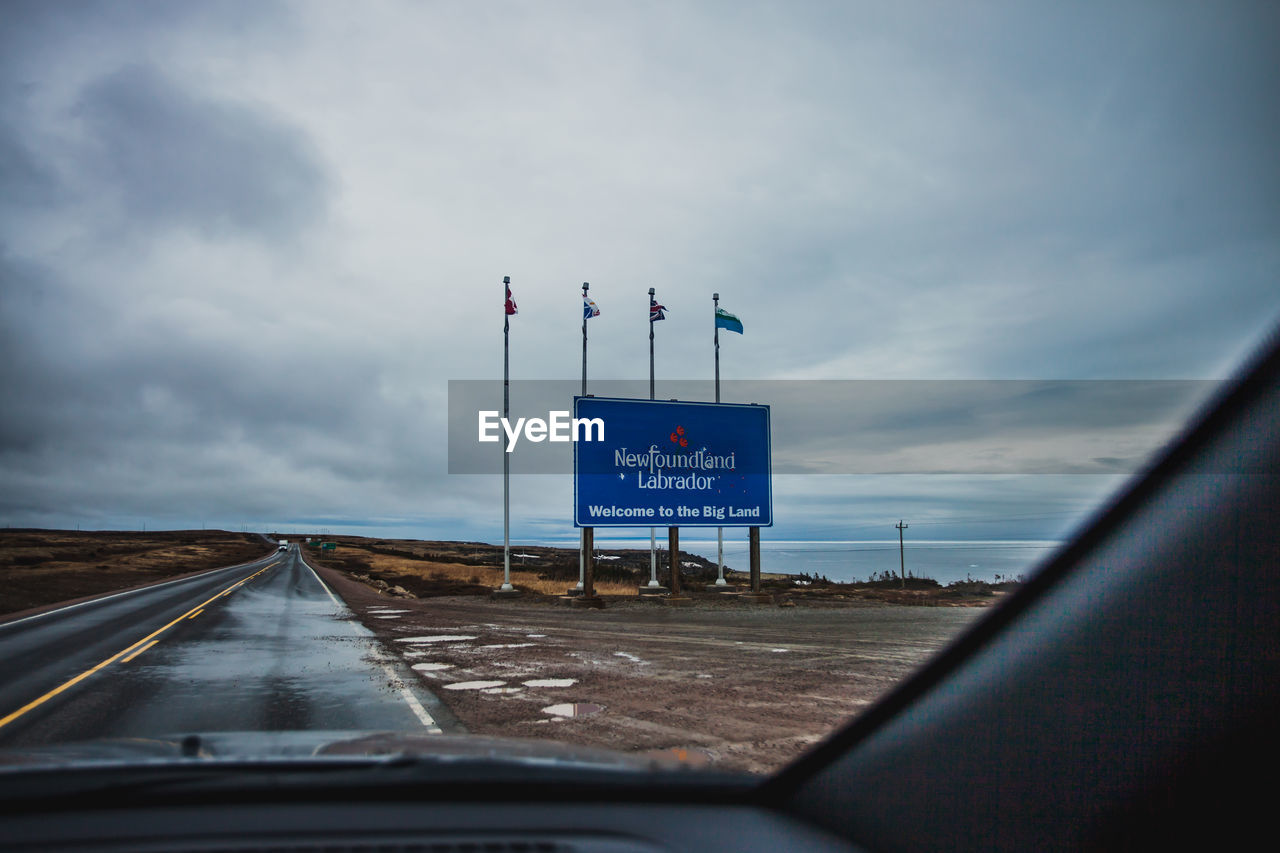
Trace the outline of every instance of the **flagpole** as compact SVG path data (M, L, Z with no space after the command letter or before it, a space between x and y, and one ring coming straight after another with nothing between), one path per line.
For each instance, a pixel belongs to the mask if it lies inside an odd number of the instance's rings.
M582 373L581 396L585 397L587 392L587 340L588 342L586 300L589 287L589 282L582 282L582 294L584 302L582 326L583 353L582 358ZM573 590L580 591L584 590L585 568L586 528L580 528L579 571L579 580Z
M719 326L715 319L719 296L718 292L713 294L713 313L715 377L715 402L720 403L720 351L718 333ZM717 554L718 574L715 586L727 586L724 576L723 543L723 527L717 527Z
M649 326L649 335L650 375L649 380L650 400L655 399L654 371L654 318L652 308L654 302L655 290L652 286L648 292L650 299ZM651 577L648 587L660 587L656 575L657 560L656 555L656 528L650 527L651 558Z
M514 589L510 581L509 493L510 459L507 449L503 447L504 475L503 486L504 510L504 581L500 589L504 591L510 591ZM504 422L509 416L509 317L506 307L510 299L509 292L510 276L503 276L504 292L503 312L504 316L504 393L503 414Z

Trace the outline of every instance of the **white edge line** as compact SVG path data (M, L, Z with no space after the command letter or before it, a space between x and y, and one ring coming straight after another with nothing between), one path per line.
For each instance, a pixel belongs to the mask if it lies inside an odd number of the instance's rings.
M312 573L322 588L328 595L334 604L341 608L343 605L330 589L319 576L313 567L312 568L303 556L299 553L299 558L303 565L307 567Z
M198 574L166 581L129 590L114 593L46 611L16 620L5 622L0 622L0 631L19 624L72 610L81 607L101 603L115 598L157 589L169 585L187 581L191 581L214 573L253 567L259 563L279 556L274 554L269 557L247 563L213 569Z
M390 665L383 663L382 667L393 684L397 686L403 698L411 710L421 723L425 727L433 734L442 734L442 730L430 714L419 701L400 677L395 672ZM318 582L335 604L341 607L342 604L300 553L298 558L312 573Z
M402 696L420 722L433 733L439 734L443 732L436 722L409 689L402 679L394 671L390 665L383 663L382 667L392 681L399 689Z

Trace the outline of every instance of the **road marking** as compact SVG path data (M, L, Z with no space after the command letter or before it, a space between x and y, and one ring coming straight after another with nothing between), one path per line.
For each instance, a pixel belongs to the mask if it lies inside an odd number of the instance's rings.
M303 565L309 569L320 585L328 595L335 605L342 606L342 604L339 600L319 576L315 569L309 565L304 558L302 561Z
M382 667L393 685L397 687L403 699L420 722L431 734L443 734L442 729L404 682L389 665L384 663ZM307 567L336 606L343 607L343 603L334 594L305 559L300 557L302 564Z
M121 663L126 663L132 660L159 642L158 638L157 640L153 640L146 645L121 659Z
M440 727L409 689L404 682L389 665L384 663L383 668L394 685L396 685L411 710L423 725L437 734L442 733Z
M190 619L194 619L195 618L203 612L203 608L200 608L202 609L195 611L197 612L191 614L188 618Z
M169 585L198 579L206 575L218 572L229 571L250 566L267 559L276 560L278 556L274 556L242 564L212 569L207 572L161 582L146 586L102 596L7 622L0 622L0 630L34 620L86 606L97 604L119 597L157 589ZM271 567L272 563L264 566L264 570Z
M146 648L140 648L161 634L203 608L230 590L223 590L150 634L104 660L0 719L0 729L99 671L135 652L139 654ZM271 563L228 589L233 589L265 572L275 564Z

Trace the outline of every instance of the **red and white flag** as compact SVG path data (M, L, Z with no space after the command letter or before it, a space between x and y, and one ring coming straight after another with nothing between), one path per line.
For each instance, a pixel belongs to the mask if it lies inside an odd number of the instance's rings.
M505 313L508 315L514 315L518 313L517 306L509 286L506 289Z

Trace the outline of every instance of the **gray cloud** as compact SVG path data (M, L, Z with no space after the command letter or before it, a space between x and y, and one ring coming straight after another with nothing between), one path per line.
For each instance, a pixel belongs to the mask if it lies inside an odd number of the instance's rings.
M83 123L92 151L83 161L88 175L105 180L107 191L116 193L121 211L136 227L179 225L197 228L211 236L249 235L264 240L285 240L316 221L327 201L326 175L304 135L275 118L242 105L193 95L183 90L157 68L132 64L86 86L74 111Z
M1221 379L1280 313L1280 109L1275 5L1113 4L1098 9L1048 4L703 4L663 7L586 4L480 5L8 3L0 43L0 521L17 524L286 523L492 539L501 528L496 479L447 476L446 380L495 378L501 368L499 280L509 273L522 309L511 328L514 378L573 377L580 359L578 283L589 279L603 315L591 321L591 377L641 379L647 372L646 288L654 286L671 314L656 328L658 396L673 396L671 376L711 384L710 292L746 323L746 335L722 340L722 374L729 379ZM1116 477L780 477L775 535L834 530L908 512L917 519L1083 512ZM1006 423L1017 401L964 406L908 396L879 418L837 407L814 436L796 432L788 465L847 457L853 444L830 439L836 422L857 426L861 451L913 470L961 426L971 440ZM1133 398L1106 412L1142 442L1077 449L1098 472L1129 465L1171 428L1156 399ZM513 486L517 531L566 534L570 483L534 476ZM1082 429L1099 409L1061 398L1036 409Z

